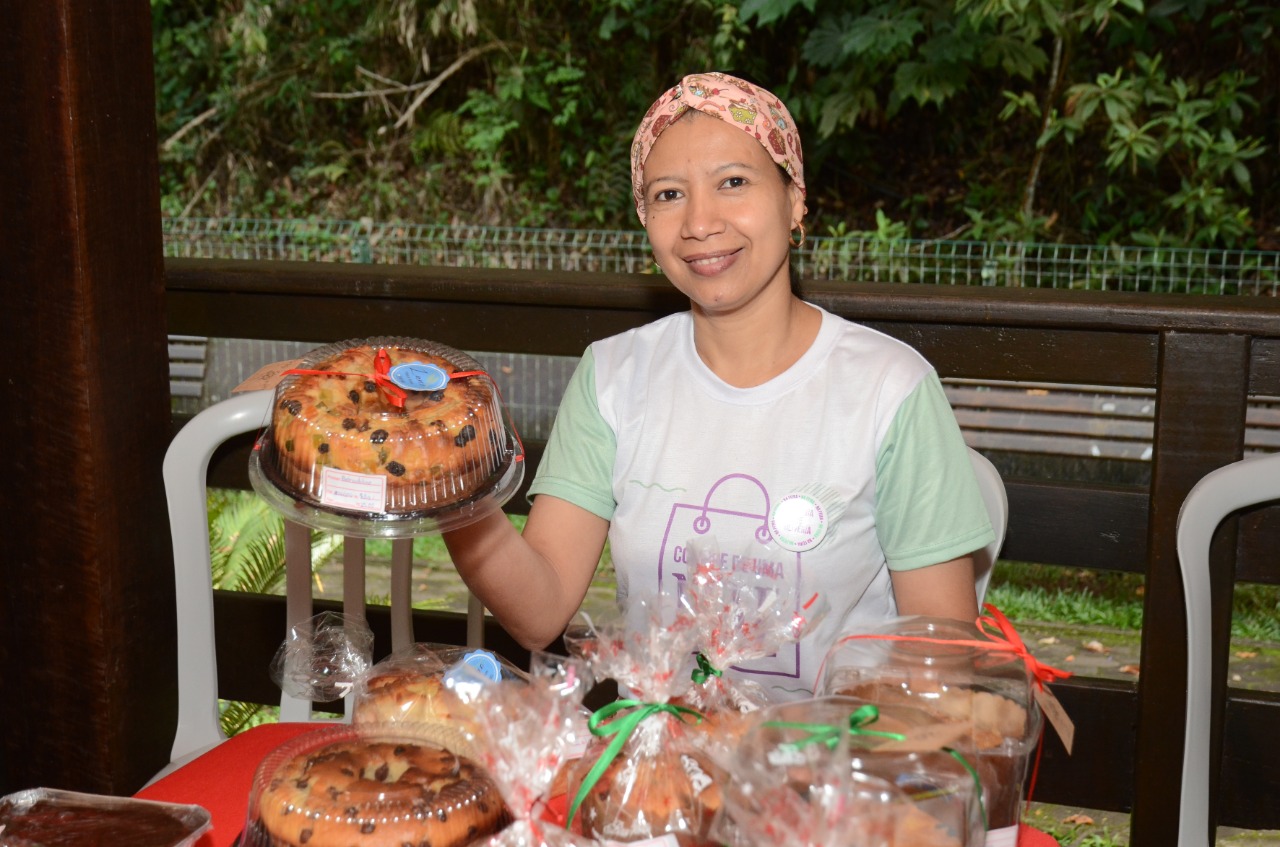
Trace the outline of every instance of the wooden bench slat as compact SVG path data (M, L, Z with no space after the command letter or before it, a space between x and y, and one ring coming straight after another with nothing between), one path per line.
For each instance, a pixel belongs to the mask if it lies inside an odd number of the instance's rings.
M1103 420L1097 418L1078 416L1036 415L1013 411L1008 412L991 410L976 412L970 409L960 408L953 411L962 428L968 428L1016 433L1057 434L1068 436L1097 438L1112 441L1141 440L1150 441L1153 429L1152 420L1115 419Z
M944 386L945 394L953 406L979 409L1010 410L1077 415L1083 417L1151 419L1154 413L1155 398L1073 394L1058 392L1050 393L1042 389L1014 390L1005 389L957 388Z
M201 363L170 362L169 371L170 378L203 379L205 374L205 365Z

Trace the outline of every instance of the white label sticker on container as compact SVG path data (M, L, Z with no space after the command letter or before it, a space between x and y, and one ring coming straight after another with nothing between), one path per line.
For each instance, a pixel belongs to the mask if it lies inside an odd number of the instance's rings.
M386 481L385 476L346 471L324 466L321 470L321 485L320 500L323 505L349 510L372 513L381 513L385 511Z
M449 375L438 365L416 362L396 364L389 370L388 377L397 385L405 390L426 391L434 391L445 387L449 381Z
M1017 824L1012 826L1003 827L987 831L985 841L986 847L1017 847L1020 827Z
M794 493L781 498L773 508L769 517L769 529L776 542L785 549L792 552L803 552L820 544L827 533L828 525L826 512L822 504L814 497L801 493Z

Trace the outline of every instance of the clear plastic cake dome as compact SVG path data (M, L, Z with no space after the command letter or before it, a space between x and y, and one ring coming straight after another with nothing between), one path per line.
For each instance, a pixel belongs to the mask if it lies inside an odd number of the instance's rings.
M493 378L469 355L440 343L403 337L378 337L333 343L313 350L295 365L276 386L271 416L251 453L249 471L254 489L290 520L324 531L359 537L410 537L460 527L507 503L524 479L524 452Z
M505 804L487 772L475 761L471 739L442 725L407 727L331 725L294 737L267 755L257 768L249 795L245 824L238 847L281 847L286 844L313 847L382 847L389 844L431 844L437 847L462 847L499 830L511 820Z

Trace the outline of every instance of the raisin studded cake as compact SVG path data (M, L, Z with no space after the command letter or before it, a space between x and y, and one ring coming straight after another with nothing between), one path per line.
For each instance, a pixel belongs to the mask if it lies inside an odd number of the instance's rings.
M499 401L492 381L469 356L436 343L403 338L376 338L330 345L313 352L288 373L277 387L270 438L262 441L264 469L274 485L299 500L357 512L397 514L420 513L465 501L482 491L509 457ZM351 486L373 500L347 502L326 497L326 486L335 491L341 486Z

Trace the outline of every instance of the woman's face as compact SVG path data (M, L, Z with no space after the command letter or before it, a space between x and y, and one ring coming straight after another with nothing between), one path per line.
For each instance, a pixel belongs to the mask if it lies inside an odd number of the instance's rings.
M670 281L706 314L728 314L761 301L763 293L790 293L788 236L805 209L800 188L786 183L764 148L747 133L716 118L690 111L665 130L655 143L644 165L644 196L647 232L656 260Z

